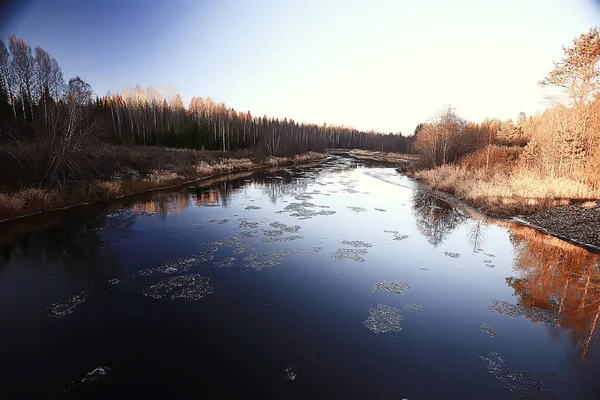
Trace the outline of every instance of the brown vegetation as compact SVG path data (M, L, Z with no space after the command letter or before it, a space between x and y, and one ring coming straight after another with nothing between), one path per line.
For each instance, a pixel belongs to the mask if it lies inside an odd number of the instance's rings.
M432 188L447 191L472 204L496 215L525 214L559 205L600 199L600 69L600 35L597 29L592 29L574 40L571 47L565 47L563 58L540 84L563 89L565 96L543 113L529 118L521 112L516 125L511 121L487 120L478 125L466 123L455 115L451 109L444 110L436 119L419 127L414 147L421 157L423 166L431 169L415 172L413 176L424 181Z
M248 154L243 152L234 153L187 150L175 150L167 148L157 148L137 147L127 148L106 145L93 149L94 155L105 168L99 172L96 179L90 183L71 184L58 190L32 187L9 192L5 186L5 193L0 193L0 220L13 217L84 203L103 201L150 190L174 186L195 180L216 175L250 170L255 168L281 166L325 159L325 154L313 152L288 158L271 157L261 162L253 162L248 157L236 158Z

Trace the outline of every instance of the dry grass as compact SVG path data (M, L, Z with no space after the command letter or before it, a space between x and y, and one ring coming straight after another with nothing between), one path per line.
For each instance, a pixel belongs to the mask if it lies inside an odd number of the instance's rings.
M279 167L284 165L297 164L325 158L325 154L311 152L290 157L271 157L259 163L252 162L247 151L241 151L237 153L159 148L105 146L97 149L89 155L99 165L107 165L102 169L103 175L92 176L89 184L76 184L63 188L60 192L32 187L25 189L12 189L10 185L2 187L5 193L0 193L0 219L14 217L44 210L54 209L70 205L113 199L122 196L182 184L188 181L219 174L240 172L263 166Z
M56 193L58 192L35 188L25 188L13 194L0 194L0 217L23 213L23 214L43 209L58 207L63 203L62 198Z
M292 164L305 163L326 158L326 155L322 153L312 152L295 155L291 157L278 157L270 156L264 159L262 163L263 164L270 167L277 166L282 166Z
M527 214L538 210L560 205L567 205L573 200L581 200L600 199L600 191L581 181L564 177L543 177L533 172L508 165L504 169L496 168L494 173L486 173L483 168L471 169L462 165L450 164L432 170L420 171L415 174L416 178L425 181L431 188L446 191L454 194L461 199L494 215Z
M108 197L113 198L120 196L122 193L122 188L120 183L119 182L107 181L101 181L96 184L100 190L104 192Z

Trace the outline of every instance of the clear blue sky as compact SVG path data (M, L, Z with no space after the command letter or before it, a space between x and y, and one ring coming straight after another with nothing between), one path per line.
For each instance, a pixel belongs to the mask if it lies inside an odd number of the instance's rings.
M423 1L281 0L198 1L120 0L86 1L38 0L19 7L0 23L0 36L6 39L11 32L22 37L33 47L40 45L57 59L67 79L77 75L88 81L99 95L128 86L158 86L178 90L187 106L190 96L207 96L240 110L309 122L345 124L361 129L408 133L446 104L452 104L463 117L478 123L486 117L516 118L520 110L530 114L544 107L542 92L536 83L552 68L552 62L560 58L561 48L579 34L600 23L600 7L590 0Z

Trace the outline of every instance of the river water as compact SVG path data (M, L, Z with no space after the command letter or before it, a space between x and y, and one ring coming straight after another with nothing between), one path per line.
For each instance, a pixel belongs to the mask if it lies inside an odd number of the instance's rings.
M0 226L0 388L5 398L55 395L59 397L219 398L476 399L600 399L598 336L596 326L600 309L598 256L527 227L494 223L432 197L393 169L335 157L321 165L277 171L257 171L211 182L23 220Z

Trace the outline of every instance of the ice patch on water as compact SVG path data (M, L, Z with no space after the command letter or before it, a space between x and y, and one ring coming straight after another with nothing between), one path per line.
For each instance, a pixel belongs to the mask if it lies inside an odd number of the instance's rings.
M299 194L295 196L294 195L294 199L300 201L308 200L312 200L314 198L310 195L306 194Z
M250 239L259 237L258 236L258 232L257 230L254 230L250 231L241 231L240 233L240 237L246 239Z
M235 247L232 253L235 255L239 255L251 250L254 250L256 246L256 245L248 243L241 243Z
M490 311L500 314L515 317L527 316L537 321L548 323L555 323L557 320L555 314L550 311L534 307L527 307L517 304L512 304L507 302L494 299L491 303L486 306Z
M403 306L404 309L408 311L420 312L420 311L422 308L422 306L417 304L407 304Z
M354 212L358 213L362 212L366 212L367 210L366 208L357 206L347 206L347 208Z
M356 262L365 262L365 258L361 257L368 253L366 249L358 249L354 248L350 249L346 248L342 248L330 253L330 257L331 257L337 262L347 261L348 260Z
M298 375L297 372L296 368L291 366L287 366L285 369L285 373L284 378L291 381L295 381L296 380Z
M321 215L325 216L335 214L335 211L327 210L316 211L311 208L317 208L318 206L312 203L304 201L300 203L290 203L285 206L283 210L277 211L277 213L289 213L289 216L296 217L300 220L310 219L310 218Z
M78 307L86 301L87 297L85 291L81 291L62 302L58 302L53 304L49 306L49 314L48 316L50 320L56 320L62 318L75 312Z
M122 282L118 279L114 278L115 279L111 279L106 282L110 285L116 285L121 283Z
M493 338L497 337L498 335L496 330L494 329L489 325L484 323L480 325L480 330L484 333Z
M104 376L108 374L111 370L112 369L108 366L102 366L96 368L90 372L85 375L81 380L81 382L91 381L95 381Z
M200 264L203 262L208 261L206 257L198 256L194 255L189 257L181 258L169 261L165 263L158 267L151 269L147 269L139 271L139 275L147 276L152 275L156 273L168 274L181 273L188 272L191 268Z
M225 224L231 221L231 219L213 219L209 220L209 223L215 223L220 225Z
M199 274L191 274L185 275L170 277L158 283L145 288L142 292L145 295L157 299L161 299L168 296L173 300L181 298L193 301L198 300L208 295L213 293L213 288L210 284L210 279Z
M290 235L292 236L274 237L266 237L262 239L261 238L261 243L267 243L286 242L304 239L304 236L296 235Z
M302 228L298 225L288 225L278 222L274 222L270 224L270 226L283 232L292 233L296 233Z
M556 397L545 383L528 372L516 370L509 366L503 358L497 352L492 352L486 357L480 356L489 372L499 380L503 386L512 396L516 400L527 400L531 399L546 400L556 400Z
M411 286L407 282L391 281L384 280L377 283L372 287L372 292L379 290L386 291L395 294L401 295L405 294L406 290L410 289Z
M410 236L401 234L397 231L393 230L384 230L385 233L389 233L393 234L394 238L393 240L400 241L407 239Z
M235 257L226 257L214 263L214 267L219 268L229 268L233 267L233 265L236 259Z
M264 236L267 237L271 238L281 236L285 233L284 232L280 230L264 230L262 231Z
M294 248L290 249L281 249L274 251L260 254L256 253L252 253L246 257L244 259L246 267L256 270L261 270L266 268L270 268L276 266L280 264L282 259L286 257L297 253L303 250L300 248Z
M240 219L239 222L238 228L241 229L254 229L258 228L260 224L257 222L249 221L245 219Z
M369 315L363 323L366 328L377 334L395 332L399 332L403 329L400 325L403 319L399 309L382 304L378 304L376 309L369 309Z
M317 247L313 247L311 252L308 253L309 258L310 257L313 257L320 253L324 250L324 247L315 246Z
M368 248L372 247L372 244L371 243L358 240L351 241L347 240L344 240L340 243L356 248Z
M460 256L460 254L458 253L448 252L444 252L445 255L452 258L459 258Z

